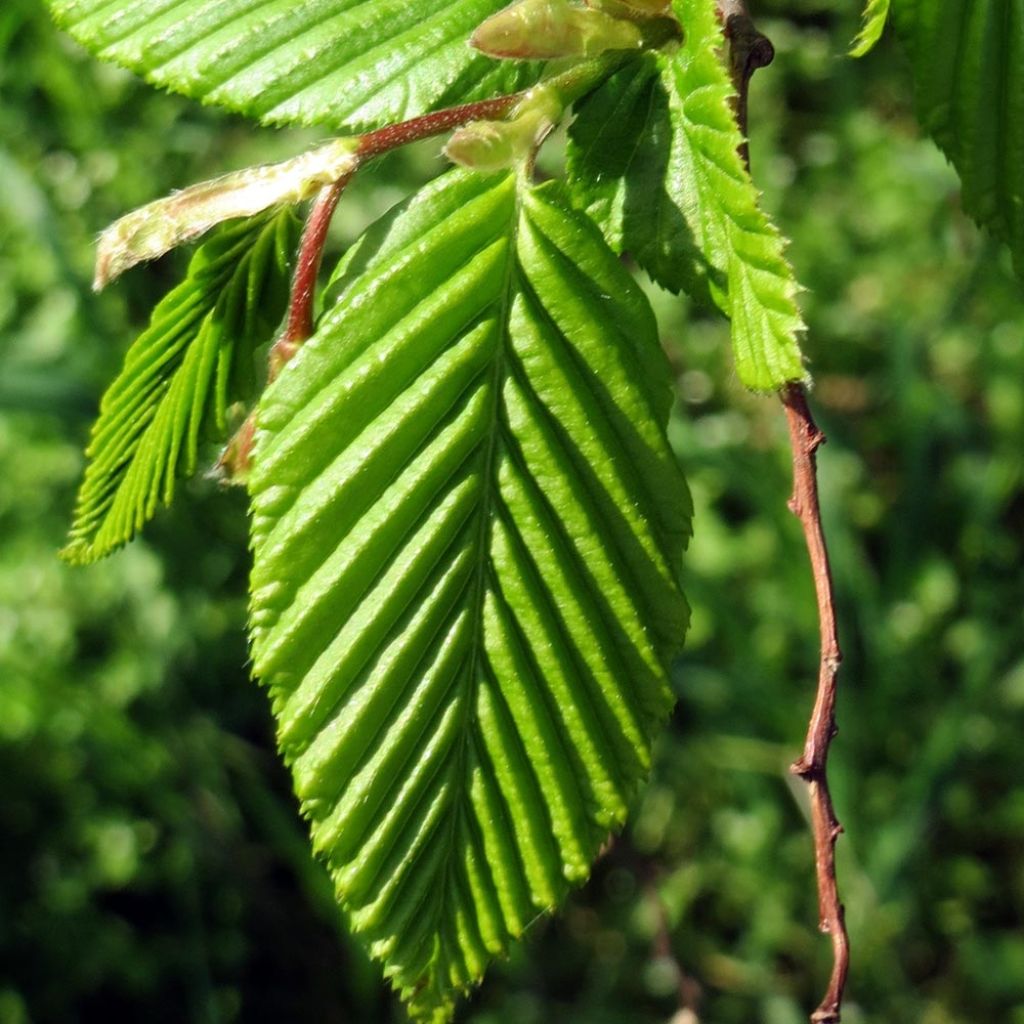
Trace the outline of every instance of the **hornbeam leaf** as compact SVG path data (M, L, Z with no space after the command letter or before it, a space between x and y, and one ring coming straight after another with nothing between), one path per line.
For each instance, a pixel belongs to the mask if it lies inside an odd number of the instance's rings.
M323 124L347 134L418 116L434 108L513 91L537 79L540 65L494 61L473 51L466 43L476 26L505 5L506 0L120 0L48 0L58 22L95 55L124 66L160 86L273 123Z
M186 278L155 307L149 326L129 348L121 372L104 395L87 452L89 462L77 500L73 525L63 557L74 564L95 561L128 541L155 513L159 505L171 503L178 479L195 472L201 439L227 432L230 405L251 395L255 381L255 348L269 339L283 313L286 300L288 263L296 234L296 222L288 211L227 224L194 253Z
M589 219L571 209L559 186L528 187L514 175L459 171L432 184L356 245L335 282L341 293L316 332L261 400L250 486L253 510L252 645L256 673L269 688L280 741L319 855L326 861L347 917L419 1020L447 1021L457 995L478 981L486 965L587 874L608 834L620 827L650 760L650 741L673 703L667 679L689 618L677 575L691 520L688 493L664 433L671 400L668 371L649 304Z
M1010 246L1017 273L1024 278L1024 0L893 0L893 22L912 59L919 118L960 174L965 209L973 218Z
M675 9L684 28L684 41L675 54L656 54L630 64L583 101L570 133L569 172L574 192L600 225L613 249L630 252L655 281L674 292L684 289L700 302L713 302L730 318L737 373L746 386L763 392L806 377L798 340L805 328L795 299L800 288L784 255L785 241L759 205L759 195L738 153L742 139L731 108L732 86L721 55L725 43L713 0L676 0Z

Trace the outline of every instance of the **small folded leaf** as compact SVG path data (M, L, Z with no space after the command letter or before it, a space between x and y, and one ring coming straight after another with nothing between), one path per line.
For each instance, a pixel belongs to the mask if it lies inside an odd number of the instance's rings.
M674 292L684 289L697 300L716 304L732 321L732 338L738 376L751 389L765 392L806 377L798 339L805 328L795 299L800 288L784 255L785 241L760 207L759 195L738 152L742 139L731 106L733 88L723 59L724 41L713 0L676 0L675 9L684 29L685 40L675 53L650 55L632 62L582 103L570 131L569 174L573 190L603 230L613 249L630 252L655 281Z
M353 247L336 279L341 294L313 336L261 399L250 489L253 509L252 637L255 672L270 689L280 741L318 852L326 862L349 920L419 1020L446 1021L457 995L477 982L487 964L585 877L609 833L619 827L650 761L650 744L673 702L667 674L683 638L688 612L678 584L679 561L689 533L690 498L664 434L672 395L650 305L590 220L570 209L559 187L529 188L518 175L453 172L432 184Z
M296 239L296 223L288 211L224 226L194 254L186 278L155 307L148 329L129 347L122 370L104 396L87 452L89 461L76 504L74 521L63 557L74 564L95 561L128 541L154 514L159 505L171 502L178 479L195 471L202 439L226 434L230 407L237 401L251 397L255 382L254 350L270 336L283 315L287 294L288 261Z
M161 256L172 249L195 239L223 221L254 216L275 206L298 203L311 197L321 188L351 174L358 166L358 140L338 139L278 164L247 168L203 182L146 205L121 218L102 232L98 245L94 287L97 291L135 265Z
M892 0L893 24L912 59L918 116L961 176L964 210L1010 246L1017 274L1024 279L1024 4L1019 0Z

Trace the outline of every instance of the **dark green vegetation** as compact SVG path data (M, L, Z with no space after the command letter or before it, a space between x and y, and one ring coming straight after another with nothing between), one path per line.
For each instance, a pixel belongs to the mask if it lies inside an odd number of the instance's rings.
M272 156L259 130L147 90L74 51L30 0L9 0L0 15L0 340L4 370L0 383L0 759L3 878L0 902L0 1020L388 1020L391 1002L339 929L325 874L311 862L285 774L277 765L265 695L247 680L242 632L247 566L242 499L198 480L137 546L83 572L57 564L89 419L128 339L185 262L131 274L112 297L87 293L93 234L122 211L183 183ZM792 20L761 23L780 51L776 65L754 81L754 161L803 283L817 409L832 439L821 460L847 652L834 776L839 810L849 829L839 859L856 954L848 1020L1024 1021L1021 849L1024 839L1018 740L1024 720L1021 563L1024 318L1008 261L956 212L956 179L912 125L906 61L887 43L863 65L837 60L856 26L829 5L784 5ZM664 337L677 371L681 407L671 435L694 490L698 534L685 573L695 619L678 675L680 703L626 837L599 865L593 883L492 973L465 1021L667 1021L678 1004L677 980L659 942L659 890L675 959L703 986L702 1021L796 1023L819 990L828 951L817 935L802 793L784 771L798 747L816 663L813 602L797 525L785 510L789 471L778 404L717 383L731 378L726 332L717 320L684 320L658 295ZM393 183L437 170L436 144L362 180L343 205L340 234L348 237L399 196ZM285 156L302 146L296 132L268 143Z

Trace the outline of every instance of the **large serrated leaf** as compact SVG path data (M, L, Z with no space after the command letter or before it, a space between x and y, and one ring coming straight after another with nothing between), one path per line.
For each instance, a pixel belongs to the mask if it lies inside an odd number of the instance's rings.
M478 981L487 963L586 876L602 844L623 823L629 801L649 764L651 739L673 703L667 676L688 620L676 573L689 531L689 496L664 434L670 400L667 368L647 301L588 219L570 210L558 187L529 188L512 176L452 172L370 232L345 263L337 303L261 403L251 488L253 512L252 639L256 673L270 688L280 739L318 853L328 864L347 915L419 1019L446 1021L457 993Z
M964 206L968 213L1010 246L1018 274L1024 277L1024 0L892 0L892 15L896 30L909 51L913 64L917 107L922 122L956 168L962 181Z
M770 390L806 376L798 341L804 326L795 298L799 289L784 253L785 240L759 206L759 195L738 153L742 139L731 108L732 86L721 55L725 44L712 0L676 0L675 9L684 28L684 42L674 54L652 55L623 69L582 103L570 133L569 170L572 187L617 251L629 251L656 282L674 292L685 290L700 302L711 301L730 317L737 372L743 383L754 390Z
M475 27L501 7L504 0L209 0L48 0L59 22L94 54L135 71L157 85L273 123L322 124L347 133L411 118L434 108L511 91L537 78L538 65L495 61L473 51L467 42Z
M159 504L170 504L178 479L194 473L203 436L222 436L227 428L228 407L234 402L251 395L255 379L254 350L268 338L284 312L288 265L296 234L294 217L287 211L228 224L195 252L185 280L156 305L149 326L129 348L120 374L105 393L87 452L89 462L77 500L74 520L64 558L77 563L95 561L128 541L154 515Z

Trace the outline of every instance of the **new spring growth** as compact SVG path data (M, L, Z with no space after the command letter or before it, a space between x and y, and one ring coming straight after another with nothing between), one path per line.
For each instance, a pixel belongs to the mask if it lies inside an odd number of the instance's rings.
M221 222L231 219L252 216L275 206L298 203L313 196L323 187L353 172L358 164L358 139L337 139L296 157L276 164L243 169L190 187L131 212L106 229L99 238L94 284L97 291L135 265L159 257L174 248L200 236Z
M481 52L494 57L521 59L549 59L590 57L612 50L638 49L644 44L641 30L630 21L618 19L601 10L576 4L568 0L520 0L485 20L471 36L471 44Z
M564 112L564 105L554 89L539 85L529 92L507 120L484 120L472 122L456 130L445 147L445 155L455 163L480 171L493 171L512 167L530 160L537 147L556 124Z

